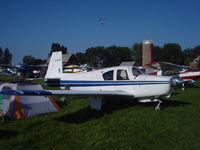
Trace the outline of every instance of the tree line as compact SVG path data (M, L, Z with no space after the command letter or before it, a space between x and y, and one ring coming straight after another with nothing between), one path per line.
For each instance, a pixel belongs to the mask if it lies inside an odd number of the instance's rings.
M39 65L44 64L48 61L46 59L42 60L43 59L38 59L30 55L26 55L28 56L24 56L23 59L23 63L30 65ZM62 45L61 45L58 43L52 43L51 45L50 54L49 52L48 56L51 56L52 52L61 51L62 51L63 54L67 54L67 48Z
M116 66L120 64L121 62L126 61L135 61L137 65L141 65L142 63L142 43L135 43L132 47L128 47L112 46L106 47L102 46L92 47L88 48L84 53L79 52L75 54L79 63L82 64L87 64L94 67L105 67ZM169 62L181 65L189 65L193 60L194 59L200 55L200 45L193 48L183 50L179 44L175 43L168 43L161 46L154 46L152 52L152 61L162 61ZM58 43L52 43L51 48L49 53L49 57L52 53L53 52L58 51L62 51L63 54L67 54L67 49L65 46L61 45ZM31 56L25 56L23 60L24 63L29 64L35 65L40 64L46 61L39 60Z
M132 47L128 47L112 46L106 47L102 46L92 47L88 48L84 53L79 52L75 54L80 64L87 64L94 67L105 67L116 66L120 64L121 62L126 61L135 61L137 65L141 65L142 63L142 43L135 43ZM193 60L199 56L200 56L200 45L193 48L189 48L183 50L179 44L175 43L168 43L161 46L155 46L153 47L152 56L153 61L162 61L169 62L181 65L189 65ZM9 49L2 50L2 48L0 48L0 64L11 64L12 58L12 54L11 54ZM38 65L43 64L47 61L46 60L38 59L30 55L28 55L23 57L23 63L25 63L31 65ZM50 51L48 55L50 56L52 52L58 51L62 51L63 54L67 54L67 47L63 46L58 43L52 43L51 46ZM200 63L199 61L199 65L200 67Z
M11 54L9 49L7 48L6 47L4 51L0 46L0 64L3 65L10 65L12 60L12 54Z
M91 65L89 66L100 67L104 67L115 66L119 65L122 61L133 61L131 52L128 47L121 47L115 46L105 47L100 46L96 47L88 48L85 53L78 53L76 54L77 58L81 64L85 64L84 63Z
M92 66L97 67L99 66L104 67L116 66L120 64L121 62L126 61L135 61L137 65L142 65L142 43L136 43L131 47L120 47L116 46L104 47L99 46L97 47L88 48L85 53L76 53L76 55L80 63L82 64L86 63ZM162 47L158 46L154 46L152 52L152 61L162 61L169 62L181 65L189 65L196 57L200 56L200 46L199 46L189 49L182 50L181 46L179 44L175 43L167 43Z

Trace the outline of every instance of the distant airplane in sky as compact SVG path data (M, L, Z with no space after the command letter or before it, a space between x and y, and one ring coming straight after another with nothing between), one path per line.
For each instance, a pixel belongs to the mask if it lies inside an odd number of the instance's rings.
M106 20L108 19L105 18L99 18L98 21L103 25L104 25Z

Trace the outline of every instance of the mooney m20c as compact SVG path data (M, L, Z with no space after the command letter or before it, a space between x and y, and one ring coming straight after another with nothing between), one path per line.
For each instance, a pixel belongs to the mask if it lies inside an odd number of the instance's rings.
M47 72L45 78L45 84L51 86L57 86L61 87L61 90L32 90L27 91L26 89L22 90L13 90L1 91L1 94L12 95L84 95L88 96L91 104L92 109L100 110L103 103L104 97L109 96L123 96L130 97L139 101L140 102L156 102L158 103L155 109L160 109L161 100L158 98L163 97L169 97L173 88L172 85L173 84L172 77L147 75L143 74L142 71L135 67L127 66L121 66L106 68L88 72L84 72L73 74L63 73L62 60L62 52L54 52L51 57Z

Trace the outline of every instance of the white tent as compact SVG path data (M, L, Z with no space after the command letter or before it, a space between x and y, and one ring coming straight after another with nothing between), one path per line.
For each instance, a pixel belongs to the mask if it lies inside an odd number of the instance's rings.
M4 95L2 96L3 104L3 109L2 107L3 112L2 112L4 116L6 116L10 118L17 119L25 118L40 114L42 114L52 112L56 112L60 110L60 109L54 101L52 96L12 96ZM0 86L0 91L3 90L7 89L20 90L43 90L42 86L37 84L17 83L5 83Z

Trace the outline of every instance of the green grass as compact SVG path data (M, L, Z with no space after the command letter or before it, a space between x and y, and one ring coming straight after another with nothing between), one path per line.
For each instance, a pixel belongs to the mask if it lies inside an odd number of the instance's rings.
M142 150L180 150L196 150L200 149L200 88L192 88L185 91L176 90L173 96L162 103L163 108L159 111L154 111L154 104L140 104L130 100L117 98L107 99L107 103L103 106L103 110L99 112L90 110L89 107L89 102L83 97L69 98L63 103L59 102L62 107L62 111L57 113L52 113L44 115L41 115L26 119L18 120L6 120L5 123L0 123L0 150L19 149L34 150L39 149L43 150L48 149L55 150L53 149L100 150L127 150L131 149Z
M17 77L13 75L0 75L0 84L7 82L12 82L16 81Z

